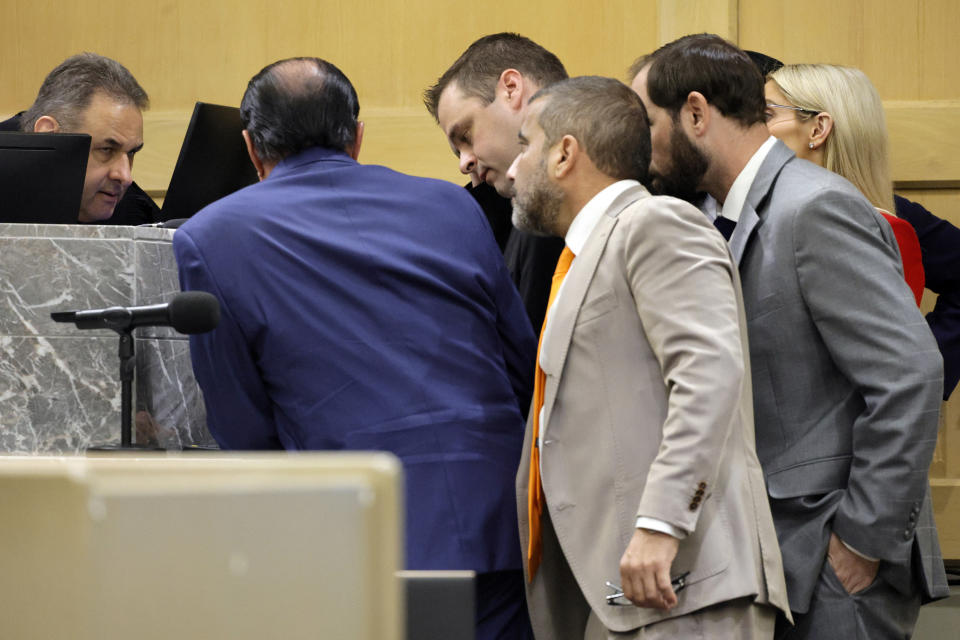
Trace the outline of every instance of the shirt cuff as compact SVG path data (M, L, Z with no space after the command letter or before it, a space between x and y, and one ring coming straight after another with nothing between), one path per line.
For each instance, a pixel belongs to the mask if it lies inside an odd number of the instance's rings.
M873 562L879 561L879 558L874 558L862 553L841 539L840 538L841 543L850 551L856 555L866 560Z
M683 540L688 533L671 524L655 518L638 516L636 522L636 528L642 528L667 534L675 538Z

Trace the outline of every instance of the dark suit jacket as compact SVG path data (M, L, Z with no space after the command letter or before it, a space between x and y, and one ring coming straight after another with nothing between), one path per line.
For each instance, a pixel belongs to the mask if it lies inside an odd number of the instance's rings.
M538 236L512 227L512 200L500 196L492 186L484 183L475 187L467 185L467 189L480 204L503 252L507 267L522 299L534 331L538 334L543 324L553 275L564 245L563 238Z
M194 371L206 398L209 429L221 446L228 449L386 450L395 453L404 462L407 515L406 561L410 569L473 569L480 573L521 567L512 487L523 435L523 413L531 394L536 341L498 248L478 206L463 189L446 182L406 176L383 167L360 165L343 153L315 147L281 162L266 180L236 192L198 212L173 235L182 288L209 291L219 298L223 315L217 330L190 339Z
M753 379L757 452L764 470L784 562L791 610L805 612L824 558L830 531L864 554L881 559L881 575L900 590L918 589L925 598L945 596L946 584L929 498L928 469L936 441L941 394L942 366L936 344L901 274L895 240L890 226L847 180L797 157L778 141L762 163L730 240L731 251L739 266L747 315ZM913 571L922 581L913 583Z
M947 399L960 380L960 229L932 214L920 205L899 196L895 196L897 216L907 221L915 230L919 239L926 282L926 287L938 294L937 302L933 311L927 314L926 318L937 341L944 361L944 400Z
M124 196L117 204L110 219L91 223L101 225L136 225L156 222L160 221L160 209L152 199L134 182L128 188ZM0 123L0 131L20 131L21 120L22 112Z

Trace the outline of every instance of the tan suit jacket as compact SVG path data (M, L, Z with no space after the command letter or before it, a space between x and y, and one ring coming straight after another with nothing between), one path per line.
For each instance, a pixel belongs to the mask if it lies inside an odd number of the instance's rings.
M564 555L544 549L544 563L566 560L587 603L609 630L626 631L715 604L747 596L787 611L787 600L780 554L755 449L747 339L738 275L724 240L696 208L675 198L653 197L639 185L624 192L603 215L568 274L544 335L541 358L546 377L540 466L548 513ZM690 533L680 544L671 575L690 572L677 606L671 612L605 604L606 580L620 584L619 560L634 532L637 515L655 517ZM570 596L555 593L549 566L543 566L526 588L535 632L539 638L560 637L551 626L551 610ZM532 424L528 419L523 455L516 483L522 548L526 549L528 536L527 491Z

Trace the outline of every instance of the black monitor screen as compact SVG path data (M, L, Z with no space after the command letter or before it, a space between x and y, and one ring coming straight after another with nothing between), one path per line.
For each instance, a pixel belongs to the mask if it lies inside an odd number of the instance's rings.
M0 132L0 222L77 224L90 146L90 136L85 134Z
M197 102L163 203L162 218L166 220L190 217L205 206L241 188L257 182L257 174L249 158L241 133L243 129L238 108Z

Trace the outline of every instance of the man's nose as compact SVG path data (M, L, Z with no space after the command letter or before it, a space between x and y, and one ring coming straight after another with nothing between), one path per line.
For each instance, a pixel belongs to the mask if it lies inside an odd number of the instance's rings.
M469 174L475 170L477 162L475 156L470 152L461 152L459 158L459 170L464 174Z
M515 181L516 175L516 170L518 162L520 156L518 155L514 160L508 169L506 176L511 183Z
M132 160L127 154L120 154L118 158L112 163L109 177L113 180L118 181L126 186L132 183Z

